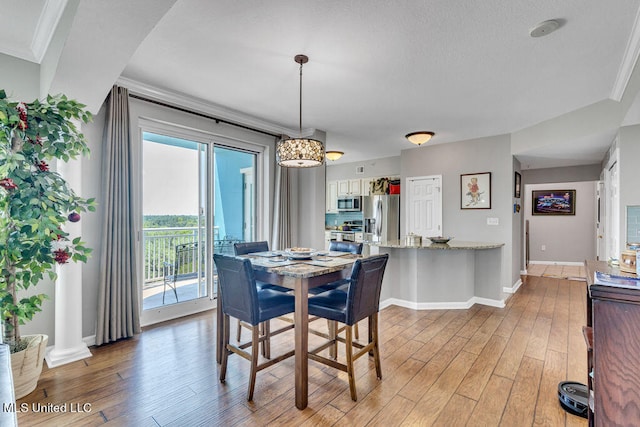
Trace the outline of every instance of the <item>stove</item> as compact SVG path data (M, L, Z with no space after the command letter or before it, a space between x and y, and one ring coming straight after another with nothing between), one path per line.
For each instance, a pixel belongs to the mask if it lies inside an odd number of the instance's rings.
M336 231L331 231L331 240L340 241L355 242L355 231L342 231L334 230Z

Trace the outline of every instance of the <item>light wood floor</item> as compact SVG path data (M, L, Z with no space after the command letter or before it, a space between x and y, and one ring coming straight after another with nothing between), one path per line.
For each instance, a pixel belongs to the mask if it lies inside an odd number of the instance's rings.
M567 379L586 383L586 348L581 332L585 319L585 282L530 276L503 309L476 305L468 310L418 311L392 306L383 310L380 315L383 380L376 379L372 361L365 356L356 362L358 402L351 401L345 374L310 361L309 407L301 412L294 408L293 358L258 373L254 402L246 402L248 361L230 355L226 384L219 384L214 345L214 313L197 315L149 328L136 338L92 349L93 357L54 369L44 368L37 390L17 403L25 403L28 410L19 414L20 426L64 426L81 425L149 426L280 425L303 426L353 425L384 426L499 426L586 426L586 420L561 410L557 397L557 383ZM273 344L272 355L292 344L291 335L284 334ZM66 404L67 413L33 411L55 404ZM366 336L366 322L361 322L361 336ZM316 329L325 326L321 320L312 324Z
M532 276L541 276L562 279L585 280L585 267L582 265L567 265L545 264L530 264L527 268L527 275Z

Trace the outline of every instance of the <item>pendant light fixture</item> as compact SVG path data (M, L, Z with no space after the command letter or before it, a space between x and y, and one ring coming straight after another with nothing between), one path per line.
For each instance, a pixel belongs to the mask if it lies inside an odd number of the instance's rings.
M280 140L277 144L276 149L276 154L277 162L280 166L302 168L319 166L323 164L325 155L323 143L317 140L308 138L289 138ZM309 58L305 55L299 54L294 57L295 62L300 64L300 76L299 131L301 136L302 130L302 70L303 64L308 62Z
M419 146L429 141L436 133L429 131L416 131L418 132L413 132L406 135L405 136L410 142Z

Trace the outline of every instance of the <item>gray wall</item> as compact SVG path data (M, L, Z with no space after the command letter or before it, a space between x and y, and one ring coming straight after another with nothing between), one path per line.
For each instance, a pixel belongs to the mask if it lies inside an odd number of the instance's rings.
M443 175L443 222L444 234L453 235L461 240L470 240L497 241L493 229L499 229L502 236L501 242L507 243L511 249L505 248L505 280L509 287L518 281L520 271L524 270L522 249L523 223L523 211L515 212L513 205L519 202L522 206L522 199L513 198L513 171L520 171L520 163L509 154L509 136L501 136L461 142L450 144L428 145L402 151L402 156L327 166L327 180L382 176L401 176L404 182L408 176ZM460 173L492 171L492 210L461 211L459 197ZM486 226L486 217L499 217L500 226ZM474 218L473 224L479 224L477 229L469 230L474 225L466 226L467 218ZM405 234L405 217L401 215L401 235ZM364 166L365 170L363 175L356 174L356 166ZM504 188L503 196L498 197L495 188ZM494 144L499 145L498 156L493 155ZM477 230L489 230L486 234ZM505 165L510 165L509 171ZM500 203L499 209L495 203Z
M2 85L0 88L5 90L9 98L18 101L30 102L40 97L39 89L40 85L40 68L38 64L23 60L0 53L0 76L2 76Z
M330 181L334 180L391 176L400 176L400 156L393 157L384 158L341 164L335 164L327 163L326 174L326 180ZM356 168L360 166L364 167L364 173L360 174L356 174Z
M297 232L292 235L292 245L296 246L316 248L324 248L325 202L325 186L326 180L325 167L315 167L296 170L298 183L297 187L298 203L292 202L294 207L297 207Z
M626 206L640 205L640 125L622 127L620 130L618 143L620 164L619 170L620 182L620 235L619 239L620 245L620 250L626 249L627 234L626 217Z
M524 199L524 219L529 221L530 251L530 261L553 262L582 262L589 259L596 259L595 210L595 197L596 181L587 182L578 182L531 184L525 186ZM556 189L576 189L576 204L575 215L559 216L532 216L532 190L554 190ZM545 244L545 250L540 249Z
M601 169L601 164L595 164L591 165L578 166L555 168L533 169L522 171L522 180L524 184L552 183L555 182L570 182L595 181L599 180Z
M516 271L519 273L525 271L525 262L523 252L523 242L524 213L523 209L524 185L521 175L520 194L520 198L515 198L515 172L518 172L522 174L520 162L515 158L513 158L513 175L512 206L513 204L512 215L513 219L512 224L512 241L513 247L512 272L515 278Z
M401 175L403 184L409 176L442 175L443 229L443 235L450 235L459 240L493 242L504 243L502 269L502 286L511 288L519 279L519 269L513 269L513 208L513 178L514 164L512 158L509 134L451 143L434 145L425 145L411 149L403 150L401 154ZM473 210L461 210L460 205L460 174L491 172L491 209ZM489 217L498 218L499 222L498 226L486 225ZM401 235L405 234L405 219L403 215L401 222Z
M600 163L591 165L575 166L566 167L522 170L522 179L523 189L529 184L582 183L600 180L602 167ZM558 258L554 258L556 255L549 252L549 245L544 253L540 249L543 241L547 240L547 230L539 225L535 227L529 226L530 241L538 242L536 245L530 244L530 260L548 262L581 262L587 259L595 259L595 237L592 222L588 228L589 238L593 237L593 242L589 242L587 246L582 246L577 252L572 240L565 243L570 246L570 252L582 254L583 258L579 260L577 255L569 258L569 254L563 255ZM531 188L525 195L524 190L521 201L523 225L520 234L520 246L524 249L524 220L531 218ZM589 198L585 199L582 195L578 198L578 203L591 203L590 207L584 206L591 211L595 211L595 195L591 192L596 190L594 182L594 189L588 188ZM525 270L524 254L521 253L520 270ZM544 188L568 188L565 184L560 184L560 187L551 187L545 184ZM576 187L571 184L571 188Z

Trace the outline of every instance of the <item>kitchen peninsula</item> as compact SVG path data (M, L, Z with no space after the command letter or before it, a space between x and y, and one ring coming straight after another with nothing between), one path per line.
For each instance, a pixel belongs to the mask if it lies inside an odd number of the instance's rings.
M431 243L428 240L420 246L410 246L401 241L394 241L369 244L371 254L389 253L389 261L385 275L380 300L383 306L392 304L415 309L466 309L476 303L498 307L504 307L503 287L501 277L503 243L471 242L452 240L446 244Z

